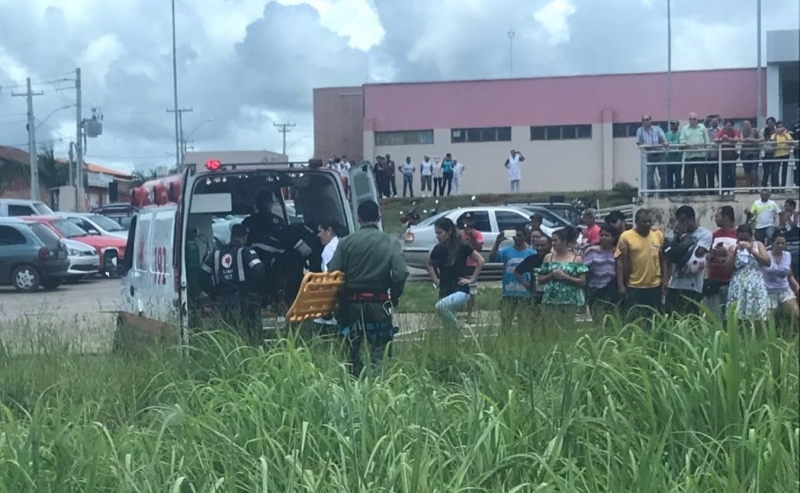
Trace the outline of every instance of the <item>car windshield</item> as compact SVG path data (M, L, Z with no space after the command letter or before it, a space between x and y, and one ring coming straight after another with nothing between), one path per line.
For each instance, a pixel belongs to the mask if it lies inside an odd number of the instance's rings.
M68 220L64 219L58 219L50 222L50 224L66 238L70 238L83 237L89 235L86 231L81 228Z
M33 202L32 204L33 206L40 215L53 215L54 213L47 205L41 202Z
M110 232L120 232L125 230L122 226L115 221L106 217L99 215L93 215L86 218L98 225L104 230Z
M45 244L50 245L58 242L59 238L51 229L44 225L40 223L33 223L29 225L31 229L38 238Z

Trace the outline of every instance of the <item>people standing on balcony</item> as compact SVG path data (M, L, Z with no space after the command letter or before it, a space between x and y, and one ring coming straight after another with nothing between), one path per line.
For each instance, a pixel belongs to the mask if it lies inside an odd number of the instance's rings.
M444 196L445 194L445 187L447 191L446 193L448 197L451 195L453 181L454 171L454 163L451 154L447 153L444 159L441 164L442 172L442 176L441 195Z
M432 193L432 186L433 164L430 160L430 157L426 155L423 160L420 164L421 190L424 198L425 196L424 192L427 190L429 194Z
M684 157L685 164L683 186L688 189L693 188L695 184L695 176L697 179L697 186L702 189L707 187L707 174L704 169L706 157L706 148L710 142L707 130L703 124L699 122L696 113L692 112L689 115L689 123L681 129L680 143L685 146Z
M403 197L405 198L408 192L412 198L414 197L413 184L415 168L411 161L411 157L407 155L405 162L401 166L401 171L403 178Z
M743 163L744 172L748 187L750 187L750 193L755 193L758 186L758 163L760 156L760 145L763 141L763 137L757 128L753 127L749 120L742 121L742 128L740 133L741 149L740 156Z
M773 162L774 158L774 149L769 145L764 147L764 160L762 168L762 177L761 184L762 188L770 186L773 187L778 187L778 169ZM766 120L766 126L762 132L763 140L766 142L771 142L771 138L775 131L776 118L772 117L768 117Z
M453 177L453 186L455 195L461 195L461 176L464 170L464 166L462 162L458 160L454 160Z
M520 189L521 175L521 168L520 163L524 161L525 157L519 152L513 149L511 149L509 158L506 159L504 165L507 169L507 175L509 182L511 193L519 193Z
M781 210L775 201L770 199L772 193L767 189L763 189L760 194L760 198L753 203L747 213L748 220L752 220L755 215L755 233L754 231L755 240L768 245L774 232L775 220L781 212Z
M725 309L728 297L728 288L732 272L728 271L725 265L728 253L728 248L735 243L737 236L734 209L730 205L719 207L715 214L715 223L718 228L712 234L712 246L707 258L707 274L703 284L704 304L710 308L720 320L725 321Z
M707 164L704 168L707 174L706 178L708 188L714 188L717 179L721 181L719 174L719 168L721 156L720 145L713 145L708 149L706 157ZM722 120L719 114L707 115L706 124L709 136L709 143L714 144L718 133L723 129ZM707 194L711 195L715 193L708 190Z
M397 197L396 174L396 167L395 163L387 153L385 161L384 171L386 174L386 193L387 198L392 197Z
M658 172L659 180L661 184L660 188L665 188L666 182L666 172L663 165L665 158L663 147L667 145L666 135L660 127L652 125L652 119L650 115L642 115L642 126L637 129L636 134L636 142L640 149L645 152L646 158L646 185L649 196L653 196L651 191L656 189L655 178L655 173Z
M440 161L440 159L437 155L434 160L432 171L433 175L433 193L434 197L443 195L443 188L442 184L443 180L443 172Z
M775 131L770 138L773 145L773 150L775 162L773 164L772 170L774 182L778 183L777 175L780 170L780 185L773 184L773 187L777 186L781 186L780 192L783 192L787 183L789 159L793 145L791 133L788 132L783 122L778 120L775 125Z
M792 137L795 142L794 153L795 162L794 169L794 186L800 186L800 145L797 144L800 139L800 104L797 107L797 119L793 126L792 133Z
M733 126L733 122L729 120L724 123L723 128L716 133L714 141L719 147L719 155L722 161L722 175L720 179L721 188L734 188L736 185L736 162L738 158L736 147L739 140L739 133ZM732 190L728 191L724 191L723 194L733 194Z
M679 122L673 119L669 124L669 129L666 133L666 140L670 150L666 156L665 168L666 176L666 184L665 188L672 190L681 188L682 168L682 153L675 151L680 145L680 135Z

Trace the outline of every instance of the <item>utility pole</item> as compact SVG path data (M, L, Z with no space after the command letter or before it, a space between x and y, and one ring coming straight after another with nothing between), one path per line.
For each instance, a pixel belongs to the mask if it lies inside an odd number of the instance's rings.
M176 113L175 117L176 159L176 167L180 172L182 164L181 145L180 138L181 140L180 123L180 113L178 113L178 93L177 70L176 27L175 0L172 0L171 5L172 31L172 44L173 80L174 102L174 106Z
M83 130L82 107L81 68L76 68L76 120L75 165L76 169L75 173L76 185L76 205L77 211L82 212L85 208L85 199L83 169L83 156L84 152L83 145Z
M273 126L279 128L279 132L283 134L282 155L286 155L287 148L286 143L286 134L292 130L289 130L297 125L293 123L274 123Z
M513 29L506 32L509 39L509 62L510 78L513 78L513 40L515 36L515 32Z
M43 95L43 91L33 92L32 90L30 76L27 79L27 91L24 93L12 93L12 96L19 97L24 96L27 100L28 132L29 157L30 173L30 188L31 200L40 200L38 166L38 156L36 151L35 134L35 122L33 108L33 97Z
M182 114L185 112L193 112L193 108L182 108L178 109L172 109L174 110L167 109L167 113L177 113L177 132L179 156L179 160L177 164L177 168L180 172L181 167L183 163L183 159L186 151L186 144L184 138L183 128L182 121Z

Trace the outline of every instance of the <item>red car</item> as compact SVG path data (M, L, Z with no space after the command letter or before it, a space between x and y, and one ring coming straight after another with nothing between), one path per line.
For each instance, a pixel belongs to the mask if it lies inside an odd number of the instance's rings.
M102 236L88 233L77 225L65 218L50 216L29 216L19 218L29 222L37 222L45 224L60 237L66 238L86 244L94 248L100 257L100 272L109 276L116 276L118 272L118 266L125 253L126 240L111 236Z

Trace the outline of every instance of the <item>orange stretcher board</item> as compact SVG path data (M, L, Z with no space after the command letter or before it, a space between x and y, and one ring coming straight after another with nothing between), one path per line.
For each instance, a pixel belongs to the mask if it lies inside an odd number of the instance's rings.
M337 294L340 288L344 283L344 273L340 271L316 273L310 272L305 274L297 296L285 316L286 321L292 323L298 323L306 320L323 317L337 310L338 305Z

